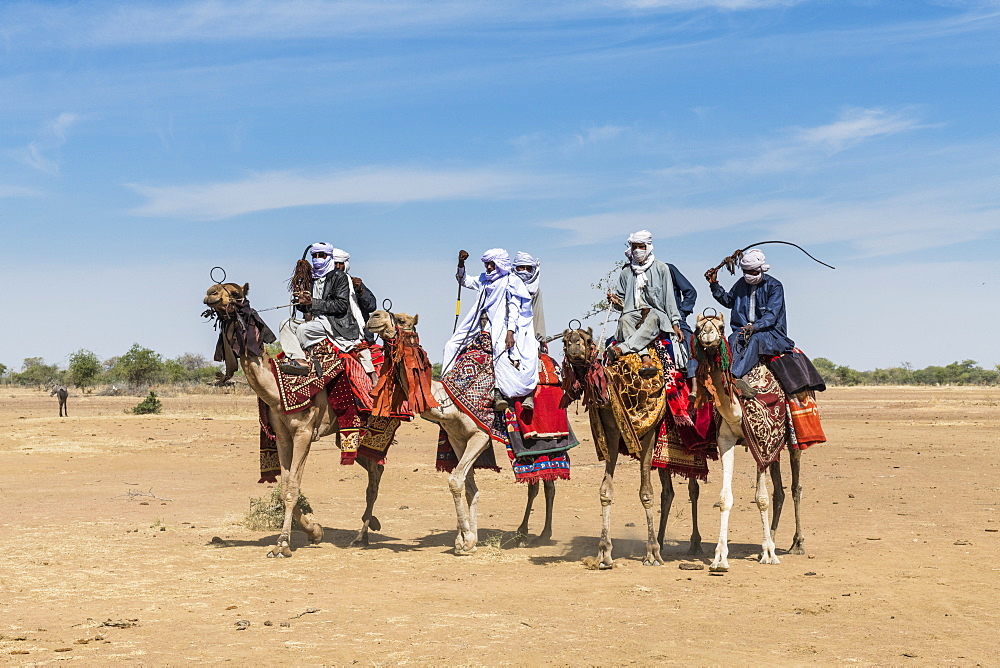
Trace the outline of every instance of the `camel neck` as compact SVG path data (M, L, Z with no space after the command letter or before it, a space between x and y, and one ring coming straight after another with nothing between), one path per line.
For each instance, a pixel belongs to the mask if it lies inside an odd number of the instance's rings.
M240 359L248 383L255 393L263 400L270 405L278 405L280 398L277 391L277 385L269 364L265 358L245 353Z
M711 366L710 373L715 396L717 409L724 420L731 424L739 424L742 420L742 410L737 400L726 391L728 386L722 370L717 367Z

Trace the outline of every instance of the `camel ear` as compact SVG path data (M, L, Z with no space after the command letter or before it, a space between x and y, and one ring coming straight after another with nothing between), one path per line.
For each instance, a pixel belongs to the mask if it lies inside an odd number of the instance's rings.
M242 288L243 292L243 296L245 297L248 295L249 289L249 283L245 283Z
M699 324L706 319L704 315L700 313L696 315L696 322Z
M413 323L412 323L415 327L418 323L419 317L419 314L414 314L413 319Z
M588 327L587 331L588 335L592 340L593 338L593 332L592 327Z

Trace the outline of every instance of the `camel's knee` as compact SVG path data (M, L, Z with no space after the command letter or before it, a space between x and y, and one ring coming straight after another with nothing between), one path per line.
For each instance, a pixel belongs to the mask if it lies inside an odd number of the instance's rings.
M464 495L466 487L465 481L457 477L454 474L449 477L448 482L451 493L456 496Z
M761 512L765 512L769 510L770 506L770 499L765 495L763 496L758 496L754 499L758 508Z
M731 496L721 496L719 504L720 511L724 512L731 511L733 504L733 500Z

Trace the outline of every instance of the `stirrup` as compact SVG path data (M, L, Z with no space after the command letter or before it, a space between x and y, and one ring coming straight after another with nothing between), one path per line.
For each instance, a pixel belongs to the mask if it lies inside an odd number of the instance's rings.
M280 364L279 365L279 370L283 373L291 375L302 376L309 375L311 369L299 360L289 358L288 360Z

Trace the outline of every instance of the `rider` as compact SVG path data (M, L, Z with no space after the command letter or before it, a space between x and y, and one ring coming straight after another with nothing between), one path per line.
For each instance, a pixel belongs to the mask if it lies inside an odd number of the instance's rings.
M531 296L531 303L534 333L539 340L544 339L546 335L542 297L542 293L540 289L540 262L526 252L520 251L515 254L513 263L514 267L514 272L522 281Z
M719 284L717 277L718 269L710 269L705 275L711 287L713 297L723 306L732 309L730 321L733 331L729 339L733 357L730 370L736 381L736 386L744 396L753 397L756 393L743 378L758 362L760 356L770 356L783 354L792 351L795 343L787 337L786 310L782 283L767 273L770 268L762 251L755 248L744 253L740 261L743 277L735 283L731 290L727 291Z
M363 322L359 323L358 293L346 271L349 266L349 254L324 242L317 242L310 246L307 253L310 257L311 271L311 289L294 291L293 298L297 309L305 317L299 318L293 317L283 321L279 329L279 339L287 361L279 366L283 372L298 375L309 375L310 369L305 363L307 349L329 337L342 350L347 351L362 339ZM375 298L365 286L363 301L374 303ZM313 360L317 375L322 375L319 360Z
M511 272L512 266L507 251L498 248L487 250L481 257L485 270L478 278L468 277L464 266L469 254L463 251L459 254L459 264L456 278L460 285L473 290L482 291L477 306L469 311L445 346L443 374L449 371L459 356L480 330L484 318L492 343L495 376L494 409L501 411L507 408L509 399L530 395L536 386L538 378L538 340L534 337L530 294L520 278Z
M617 344L609 349L613 356L630 353L640 353L644 368L639 373L647 378L656 374L655 368L647 351L648 346L661 336L661 332L672 332L675 337L674 343L678 344L684 337L680 325L682 318L676 302L674 282L669 267L654 257L651 232L641 230L629 236L625 255L630 263L621 271L616 289L607 293L610 303L623 314L619 317L616 338ZM675 345L675 350L681 349L679 345Z

